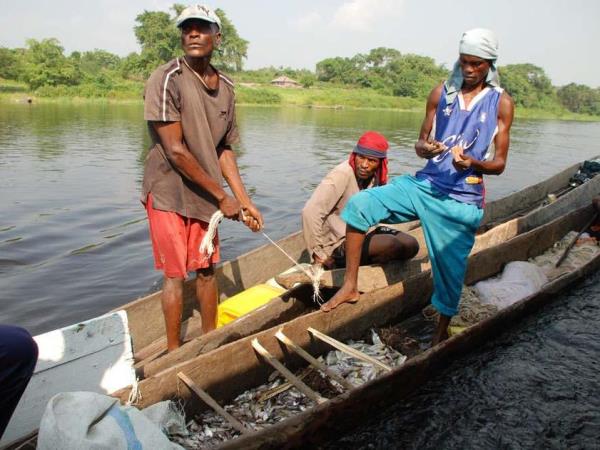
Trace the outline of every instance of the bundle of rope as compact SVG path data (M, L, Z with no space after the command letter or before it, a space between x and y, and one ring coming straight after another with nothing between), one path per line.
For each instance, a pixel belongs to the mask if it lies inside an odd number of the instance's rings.
M261 232L263 236L289 259L293 264L310 278L313 289L313 301L320 305L324 302L320 294L320 280L324 271L323 267L318 264L311 266L309 271L302 266L264 232ZM224 217L223 213L218 209L211 217L207 232L201 242L199 250L209 258L214 252L214 240L219 224ZM241 214L244 219L244 213L242 209Z
M494 305L483 304L475 291L472 287L463 286L459 307L459 311L457 315L453 316L449 326L454 326L467 327L475 324L493 315L498 311L498 307ZM438 322L439 314L432 305L429 305L422 310L423 317L428 321L433 321Z
M224 218L224 214L218 209L211 217L208 228L207 232L204 236L199 249L200 252L205 254L209 259L214 252L214 240L219 224L222 220Z
M475 291L472 287L464 286L462 291L458 314L451 319L450 326L458 326L467 327L475 324L494 315L498 310L497 306L489 304L483 304Z

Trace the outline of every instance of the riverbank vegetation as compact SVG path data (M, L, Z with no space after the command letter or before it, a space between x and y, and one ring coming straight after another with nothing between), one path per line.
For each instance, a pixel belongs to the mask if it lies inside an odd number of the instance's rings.
M243 70L249 42L240 36L223 10L216 10L222 20L223 42L213 61L215 66L232 76L237 83L236 92L238 104L271 105L290 105L310 107L350 108L386 108L406 110L421 110L432 87L447 77L450 68L439 65L431 57L402 53L398 49L376 48L365 54L358 54L352 57L331 57L318 62L314 70L270 67L256 70ZM158 11L145 11L137 16L133 30L142 51L122 57L100 49L66 54L58 39L28 40L25 48L0 48L0 99L47 101L70 99L90 99L110 101L141 101L144 81L154 68L181 54L178 31L174 25L174 18L184 7L175 3L172 15ZM499 67L501 83L517 103L517 117L600 120L600 89L572 83L565 86L554 86L543 68L530 64L513 64ZM271 81L280 76L289 77L298 83L296 87L286 89L272 85Z

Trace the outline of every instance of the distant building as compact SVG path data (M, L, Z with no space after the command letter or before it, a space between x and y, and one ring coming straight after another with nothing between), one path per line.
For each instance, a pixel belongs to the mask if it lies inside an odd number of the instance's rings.
M294 80L286 76L281 76L276 78L271 81L271 84L279 87L288 88L301 88L302 86L301 84Z

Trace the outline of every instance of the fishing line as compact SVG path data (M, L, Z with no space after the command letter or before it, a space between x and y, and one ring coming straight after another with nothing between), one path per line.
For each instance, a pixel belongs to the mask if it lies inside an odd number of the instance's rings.
M324 271L323 267L319 264L311 266L311 271L307 270L303 267L281 247L265 233L261 232L264 237L288 258L293 263L295 267L299 268L311 281L313 289L313 301L320 305L324 302L320 294L320 280ZM214 251L214 246L213 242L219 224L224 217L223 213L218 209L211 217L207 231L201 242L200 248L200 252L205 254L209 259ZM242 209L241 211L242 219L245 219L245 215Z

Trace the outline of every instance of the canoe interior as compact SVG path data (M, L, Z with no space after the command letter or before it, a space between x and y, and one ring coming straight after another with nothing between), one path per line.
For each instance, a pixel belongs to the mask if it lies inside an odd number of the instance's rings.
M538 292L500 311L493 316L474 325L452 338L409 359L402 365L370 382L336 397L325 403L314 407L304 412L270 427L231 440L218 447L222 449L287 448L304 448L317 445L328 437L349 431L362 423L363 418L407 397L454 361L487 342L499 336L521 319L536 312L555 299L574 282L600 269L600 256L596 256L586 264L548 283ZM566 231L577 230L594 214L589 207L569 215L570 226L563 222L547 232L558 239ZM541 242L527 248L524 254L532 256L540 253ZM414 317L401 322L409 328ZM534 237L532 233L531 238L543 240L543 236Z
M187 387L178 380L177 372L182 371L223 405L242 392L265 382L272 369L252 350L251 341L255 337L273 355L292 369L303 367L303 361L285 351L274 337L280 325L249 337L245 337L187 361L140 382L139 387L142 397L136 406L145 407L162 400L178 398L185 400L187 414L195 414L204 409L204 405L193 397ZM306 331L309 326L341 341L363 337L371 328L400 323L411 318L428 304L432 288L430 273L425 272L402 282L364 295L356 305L343 305L331 313L311 312L283 324L284 334L314 356L330 351L329 345L313 340ZM585 207L471 256L465 282L471 284L497 274L508 261L526 260L542 253L571 230L578 230L593 214L591 207ZM494 333L498 333L515 320L535 309L527 303L533 299L526 299L499 313L493 318L474 326L443 344L411 359L402 366L385 375L385 379L400 376L411 389L403 388L398 391L406 394L429 377L427 369L440 366L450 358L482 342ZM308 436L311 428L322 422L318 419L332 414L329 408L343 410L349 405L334 407L344 400L358 396L362 402L367 401L364 391L374 384L389 397L390 393L378 379L350 391L300 415L251 435L253 440L246 437L230 441L226 446L255 447L256 441L270 447L275 440L280 446L284 441L277 441L282 436ZM544 288L546 302L554 297L545 294L564 288L576 276L582 276L600 263L597 257L592 263L570 275L561 277ZM124 390L114 395L125 401L130 391ZM486 324L495 324L500 316L502 325L493 325L488 332ZM472 329L478 329L478 337L474 339ZM532 305L541 305L540 300L534 300Z
M185 344L177 351L169 354L165 352L164 324L160 304L160 292L130 304L124 308L133 322L131 331L134 344L138 375L141 379L158 373L165 368L217 347L222 344L268 328L275 323L282 323L313 309L313 304L293 290L270 302L252 313L205 336L201 336L199 313L194 309L195 301L191 282L187 282L185 292L184 322L182 328ZM523 221L518 222L519 230L508 230L506 238L540 225L574 207L583 206L600 185L600 177L574 190L568 190L568 179L579 169L577 164L542 182L524 189L487 205L481 229L472 253L490 245L489 223L497 225L502 221L502 216L517 217L527 214L530 218L527 222ZM217 270L218 281L225 277L228 295L234 294L239 287L245 288L265 280L289 268L289 261L272 246L266 245L222 265ZM426 248L422 231L416 222L396 226L415 237L419 242L421 248L416 258L406 265L398 276L412 274L429 268ZM307 257L301 233L297 232L281 240L280 245L293 256L298 255L301 259ZM558 193L562 196L553 205L546 205L548 193ZM267 271L261 264L258 274L256 261L264 258L272 258ZM233 272L246 274L244 278L237 277L241 284L236 285L230 276ZM140 313L145 315L144 327L140 327ZM343 279L343 270L338 272L338 280ZM139 348L136 343L145 345Z

